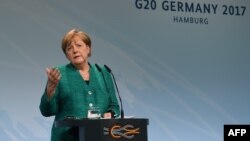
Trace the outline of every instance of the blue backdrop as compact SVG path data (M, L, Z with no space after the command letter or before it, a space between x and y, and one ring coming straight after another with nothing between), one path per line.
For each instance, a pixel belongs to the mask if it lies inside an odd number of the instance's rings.
M163 0L51 0L11 0L1 0L0 9L0 109L0 141L40 141L49 140L53 117L46 118L41 115L39 109L40 98L45 88L46 78L45 68L69 63L60 48L61 37L72 28L78 28L89 33L93 41L93 54L91 58L92 63L106 64L111 67L116 77L120 93L124 102L125 115L129 116L133 115L139 118L148 118L150 122L148 129L148 136L150 141L223 141L223 124L250 124L250 118L250 94L250 67L249 63L250 57L250 15L249 11L250 5L249 0L223 0L219 1L209 0L181 0L177 1Z

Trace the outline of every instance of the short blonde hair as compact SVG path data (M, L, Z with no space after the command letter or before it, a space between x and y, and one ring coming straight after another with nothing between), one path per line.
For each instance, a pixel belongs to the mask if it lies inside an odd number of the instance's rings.
M66 48L71 44L73 37L77 36L81 38L83 42L91 48L91 40L89 36L86 32L75 29L73 29L71 30L65 34L62 40L61 47L65 55L66 53ZM89 56L90 57L91 55L91 50Z

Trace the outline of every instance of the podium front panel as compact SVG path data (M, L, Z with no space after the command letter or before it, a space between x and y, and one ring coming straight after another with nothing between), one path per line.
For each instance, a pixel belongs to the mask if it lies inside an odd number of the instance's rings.
M78 127L79 129L79 137L80 141L146 141L148 140L147 133L147 126L149 122L148 119L84 119L82 120L66 120L56 121L56 126L59 127L67 126L68 127Z

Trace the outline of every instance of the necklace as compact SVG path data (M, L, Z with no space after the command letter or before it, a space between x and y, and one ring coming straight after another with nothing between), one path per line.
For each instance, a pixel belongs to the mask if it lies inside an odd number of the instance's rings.
M84 80L89 80L89 75L90 77L89 72L89 66L86 71L81 71L80 69L80 73Z

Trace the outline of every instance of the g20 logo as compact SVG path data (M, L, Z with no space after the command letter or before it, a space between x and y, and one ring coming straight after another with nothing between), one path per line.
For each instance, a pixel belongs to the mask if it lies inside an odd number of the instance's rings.
M157 6L156 1L157 0L135 0L135 5L137 9L153 10L155 10Z

